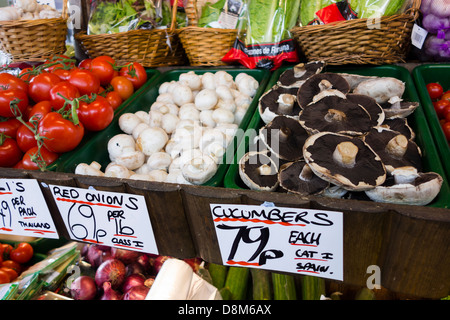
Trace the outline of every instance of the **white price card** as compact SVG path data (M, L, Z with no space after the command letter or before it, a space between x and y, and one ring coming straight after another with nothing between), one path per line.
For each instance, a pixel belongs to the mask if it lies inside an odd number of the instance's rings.
M47 238L58 239L59 236L44 197L37 181L33 179L0 179L0 233L3 234Z
M144 197L139 195L101 191L97 190L51 185L50 189L69 234L72 240L88 243L102 244L108 246L148 253L158 254L152 227Z
M223 263L227 265L251 267L339 280L343 281L343 213L332 211L279 207L271 206L220 204L209 204L218 240Z

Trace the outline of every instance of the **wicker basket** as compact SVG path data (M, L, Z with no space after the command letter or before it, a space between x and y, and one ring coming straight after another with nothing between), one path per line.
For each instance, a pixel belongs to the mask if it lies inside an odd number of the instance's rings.
M187 62L187 58L178 36L175 31L176 25L177 1L174 1L171 25L166 29L134 30L110 34L87 35L85 31L75 34L75 39L79 42L80 46L91 59L103 55L107 55L113 58L119 63L126 63L131 61L140 63L145 67L157 67L183 65Z
M37 62L44 61L56 54L62 54L66 51L67 21L68 17L67 6L67 0L64 0L62 10L61 18L26 20L0 21L0 49L5 52L11 55L14 63L19 62Z
M184 49L189 60L190 65L195 66L217 66L228 65L221 61L222 57L231 49L237 36L237 29L206 28L197 26L198 19L196 7L197 0L188 0L185 9L188 19L188 26L177 30Z
M321 25L315 25L300 27L295 27L291 31L301 50L309 61L314 61L321 60L325 61L330 65L355 64L370 64L377 65L404 62L409 50L411 41L410 38L414 22L418 18L421 0L413 0L411 8L403 14L394 15L380 18L378 24L372 24L372 28L368 27L371 23L378 22L371 19L357 19Z

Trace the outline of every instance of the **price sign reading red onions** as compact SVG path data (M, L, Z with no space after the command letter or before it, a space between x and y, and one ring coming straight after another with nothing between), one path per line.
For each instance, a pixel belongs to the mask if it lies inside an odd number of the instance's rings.
M58 186L51 185L50 188L68 232L72 240L98 244L149 253L158 254L157 248L144 196L78 188Z
M23 236L58 239L59 236L55 226L41 190L37 181L33 179L0 179L0 234L16 235Z
M211 204L210 208L217 235L223 263L229 265L251 267L300 274L309 275L338 280L343 280L343 216L342 212L296 208L276 207L272 205L249 205Z

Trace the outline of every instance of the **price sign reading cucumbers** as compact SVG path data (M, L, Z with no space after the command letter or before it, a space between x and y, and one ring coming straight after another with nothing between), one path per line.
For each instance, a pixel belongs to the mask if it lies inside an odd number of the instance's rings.
M221 253L223 263L227 265L252 267L299 274L310 275L343 281L343 212L269 206L221 204L210 204L211 213L213 219Z
M0 233L3 234L58 239L59 237L46 202L37 181L33 179L0 179Z
M158 254L157 248L144 196L101 191L90 189L75 188L51 185L50 188L63 220L72 240L98 244L125 249L149 253Z

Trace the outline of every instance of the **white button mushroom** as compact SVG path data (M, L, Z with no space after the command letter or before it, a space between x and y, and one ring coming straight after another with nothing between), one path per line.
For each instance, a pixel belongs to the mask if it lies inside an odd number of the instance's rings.
M180 120L178 116L174 114L170 113L163 115L160 124L162 129L168 134L170 134L174 132L176 128L178 123Z
M213 111L212 118L216 123L233 123L234 121L234 113L229 110L222 108L218 108Z
M179 78L179 82L180 82L187 85L192 89L190 90L199 90L202 86L202 81L200 76L198 75L193 71L188 71L190 72L180 74Z
M173 101L176 105L180 106L194 101L194 99L192 91L190 87L186 85L180 83L173 89L172 96Z
M209 110L202 110L199 115L199 119L202 125L206 126L207 127L214 127L216 126L216 122L212 119L212 115L213 111L212 109L207 109Z
M172 94L170 92L166 92L166 93L159 94L156 99L156 102L169 103L173 104L174 102Z
M123 149L121 154L117 155L115 159L115 162L120 165L122 165L131 170L137 169L143 165L145 161L145 157L144 153L139 150L134 149L134 148L129 147Z
M105 176L107 177L124 178L128 178L133 172L123 165L112 162L105 167Z
M235 86L234 79L233 81L233 76L227 72L222 70L221 70L214 73L214 78L215 86L216 88L221 85L224 85L231 88Z
M217 170L217 165L215 161L208 156L204 155L203 156L195 157L181 167L182 173L185 179L191 183L197 185L203 184L213 177Z
M156 152L149 156L147 160L147 165L150 170L160 169L161 170L168 170L169 167L172 161L172 158L169 153L161 151L160 152Z
M196 95L195 100L195 105L199 110L203 110L210 109L214 108L218 101L218 97L214 89L203 89Z
M141 118L137 115L134 113L124 113L119 117L118 122L120 129L124 132L128 134L131 134L133 130L138 124L143 122Z
M167 178L168 174L166 170L156 169L155 170L151 170L148 174L149 178L150 181L163 182L165 182Z
M194 103L188 103L183 105L179 108L179 112L178 115L181 120L192 120L196 121L200 119L200 111L196 106Z
M133 130L131 134L135 140L139 136L140 132L149 127L151 126L147 123L141 122L143 123L139 123Z
M81 175L100 176L104 176L104 173L100 171L101 166L98 162L94 161L89 164L85 163L81 163L76 166L74 173L77 174Z
M122 153L124 148L130 148L134 149L136 147L136 143L134 138L130 135L123 133L114 136L108 141L107 148L109 155L109 157L111 161L115 161L115 158Z
M166 132L162 128L156 127L150 127L145 129L141 132L136 140L136 149L142 152L146 155L149 156L154 153L162 150L167 142L168 140L168 136Z
M251 97L255 96L256 93L259 86L259 84L257 80L251 76L245 73L241 73L239 79L237 76L236 84L240 92L247 95Z
M215 87L214 74L211 72L206 72L201 76L202 84L203 89L206 89L215 90L216 85Z

